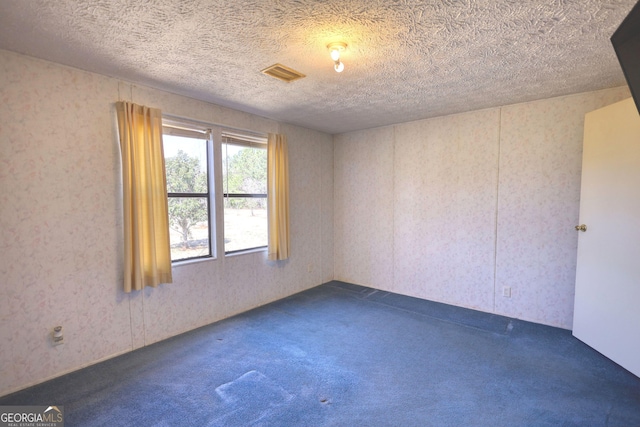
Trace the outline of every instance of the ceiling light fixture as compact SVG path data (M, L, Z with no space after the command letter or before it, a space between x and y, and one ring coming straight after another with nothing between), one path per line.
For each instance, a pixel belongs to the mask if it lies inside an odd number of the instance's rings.
M339 73L344 70L344 64L340 60L340 56L341 52L345 50L347 46L347 44L343 42L333 42L327 46L330 51L331 58L334 62L334 67L335 71Z

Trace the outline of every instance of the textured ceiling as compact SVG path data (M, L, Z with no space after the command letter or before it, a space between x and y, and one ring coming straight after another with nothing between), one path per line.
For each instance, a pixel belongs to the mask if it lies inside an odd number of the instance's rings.
M163 89L285 122L331 133L343 132L543 98L624 85L625 80L608 39L637 1L631 0L217 0L0 0L0 48ZM287 84L259 72L277 62L304 73L307 77ZM349 44L342 57L346 67L342 74L335 73L326 45L335 40Z

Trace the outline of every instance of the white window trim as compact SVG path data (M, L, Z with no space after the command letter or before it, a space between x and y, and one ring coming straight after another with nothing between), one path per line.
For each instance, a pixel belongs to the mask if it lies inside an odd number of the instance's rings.
M218 212L216 208L217 202L216 197L217 191L215 175L216 171L215 164L215 153L213 133L211 126L207 127L206 125L185 119L180 119L163 115L163 134L166 134L191 138L207 140L208 184L209 222L209 239L210 255L201 257L197 257L177 260L172 260L172 266L177 266L212 260L216 260L218 252L217 235L218 226L217 225Z
M220 131L220 165L222 169L222 145L227 143L252 148L267 149L268 136L264 134L259 134L255 132L247 132L236 130L230 130L223 127ZM221 249L226 257L247 254L258 252L264 252L268 250L268 242L263 246L241 249L229 252L225 251L224 240L224 224L222 224L223 236ZM221 175L220 184L221 182L222 214L224 219L224 183Z
M163 132L165 127L170 128L169 132L173 134L201 138L204 131L209 133L209 146L212 154L209 158L209 166L210 174L209 178L210 212L210 227L211 257L206 257L172 261L172 266L176 267L219 259L218 254L223 254L228 257L258 253L266 253L268 249L266 246L232 252L227 254L224 249L224 201L222 167L222 145L225 138L235 140L231 143L241 143L258 148L266 148L268 137L267 132L259 132L251 130L226 126L218 123L200 121L165 113L163 117ZM197 132L198 137L191 132Z

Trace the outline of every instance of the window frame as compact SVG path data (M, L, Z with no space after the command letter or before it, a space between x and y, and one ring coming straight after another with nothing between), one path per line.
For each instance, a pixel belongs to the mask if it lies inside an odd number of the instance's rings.
M221 138L220 142L221 150L222 175L224 175L224 171L228 171L228 159L227 154L222 152L222 146L227 145L231 145L264 150L267 155L267 146L268 140L266 136L261 136L235 132L231 131L223 130L221 134ZM224 183L224 176L222 176L222 204L223 216L226 201L232 198L257 198L264 199L266 205L268 194L268 188L266 193L228 193L224 190L228 189L228 182ZM264 245L239 249L228 251L224 250L225 256L234 255L248 252L263 251L268 250L268 224L267 226L267 240ZM223 223L223 230L226 230ZM265 172L265 180L266 178L266 170ZM267 183L265 181L265 188Z
M212 128L186 120L175 119L170 117L163 116L162 125L163 136L168 135L189 138L206 141L206 167L207 177L206 179L207 189L206 193L183 193L169 192L167 187L167 193L168 201L172 198L205 198L207 202L208 249L208 254L173 260L172 258L172 265L176 265L205 260L216 259L217 254L216 233L216 212L214 154L213 139Z

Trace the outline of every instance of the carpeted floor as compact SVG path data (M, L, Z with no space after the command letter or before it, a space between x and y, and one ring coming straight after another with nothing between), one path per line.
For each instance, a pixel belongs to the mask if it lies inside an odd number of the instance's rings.
M0 399L0 405L64 404L66 426L503 426L640 426L640 380L574 338L568 331L431 302L339 282L331 282L305 292L93 366Z

